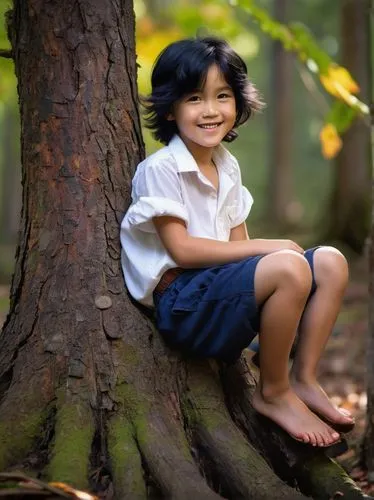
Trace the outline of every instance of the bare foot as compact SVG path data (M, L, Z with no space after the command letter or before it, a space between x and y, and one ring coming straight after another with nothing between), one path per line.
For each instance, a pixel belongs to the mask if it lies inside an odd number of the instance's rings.
M257 388L254 394L252 403L255 409L260 413L271 419L281 427L295 439L315 446L323 447L331 445L339 440L340 435L323 422L314 414L307 407L291 389L283 393L279 396L269 399L264 399L259 388Z
M292 386L294 390L299 397L310 409L318 414L322 418L332 425L342 426L342 432L344 427L347 427L347 430L354 425L354 420L351 414L346 410L337 408L331 401L318 382L308 383L292 380Z

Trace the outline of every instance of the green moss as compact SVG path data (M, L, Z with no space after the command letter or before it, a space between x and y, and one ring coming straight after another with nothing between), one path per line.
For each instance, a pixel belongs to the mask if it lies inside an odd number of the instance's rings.
M204 425L207 430L211 432L218 430L221 426L226 427L228 416L226 408L222 405L221 401L209 394L208 388L203 386L201 390L197 391L194 387L192 392L182 397L181 402L184 416L191 427L195 425L199 422ZM204 388L206 389L204 393Z
M118 341L112 341L112 348L116 358L120 361L120 365L118 367L117 372L121 378L126 377L131 371L132 367L138 365L140 361L138 351L132 346L123 342L123 339Z
M120 497L131 494L134 498L138 497L142 498L146 498L146 488L143 477L143 473L140 454L137 447L133 433L133 427L125 417L119 416L111 420L108 427L108 447L112 462L112 467L116 496Z
M298 475L299 484L303 492L317 499L331 499L337 491L341 491L347 500L356 500L365 498L363 493L346 473L343 468L334 461L323 455L320 455L304 463L297 475Z
M38 411L30 408L30 413L21 412L12 414L8 421L0 422L0 471L4 470L10 465L22 459L32 447L33 443L39 432L43 422L46 417L46 412L42 410Z
M89 460L94 432L94 420L89 406L83 403L73 403L63 402L58 410L56 415L55 438L52 458L48 467L48 477L52 480L62 481L84 489L88 487L88 482Z

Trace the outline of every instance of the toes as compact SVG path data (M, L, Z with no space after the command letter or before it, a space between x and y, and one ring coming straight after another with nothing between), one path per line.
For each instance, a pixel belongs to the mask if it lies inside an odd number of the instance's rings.
M347 410L343 408L339 408L338 410L340 414L344 417L346 417L345 421L348 421L346 420L347 418L350 422L354 422L354 418L351 413Z
M335 442L339 440L340 438L340 434L338 432L334 431L333 431L331 435L332 440L334 440L331 442Z
M331 429L329 429L329 431L327 435L326 446L332 445L333 444L340 440L340 434L335 431L334 431Z
M313 446L317 446L318 444L318 440L316 434L313 432L311 432L308 434L309 438L309 443Z

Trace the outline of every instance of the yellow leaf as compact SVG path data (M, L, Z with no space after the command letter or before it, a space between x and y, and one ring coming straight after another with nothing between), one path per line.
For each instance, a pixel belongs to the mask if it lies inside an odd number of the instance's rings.
M354 94L359 93L360 89L358 85L347 70L346 68L336 65L330 65L329 70L330 76L339 83L348 91Z
M342 141L334 125L330 123L326 123L320 132L320 138L322 149L322 153L325 159L331 159L335 157L342 148Z
M325 88L329 93L338 98L344 100L347 104L352 105L352 100L356 100L356 98L350 94L355 94L359 92L359 88L358 84L354 81L349 72L343 67L339 66L335 64L331 64L328 68L327 74L320 75L320 79Z
M68 494L73 495L72 498L78 499L81 500L99 500L99 498L88 493L80 490L77 490L70 486L65 483L59 482L50 482L49 485L55 488L57 488L63 491Z

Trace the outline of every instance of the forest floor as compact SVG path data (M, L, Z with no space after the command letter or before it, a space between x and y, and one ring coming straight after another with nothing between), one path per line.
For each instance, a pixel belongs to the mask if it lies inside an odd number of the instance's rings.
M361 258L350 263L350 282L345 295L342 308L320 364L320 375L319 380L326 391L336 404L350 410L355 417L356 423L354 430L347 435L349 451L337 459L364 491L369 495L374 496L374 484L369 484L367 480L367 474L360 464L361 441L365 430L367 401L366 392L367 341L368 331L368 282L369 272L366 259Z
M366 493L374 496L374 484L368 484L367 475L359 463L361 440L365 429L366 413L366 363L368 320L368 278L367 259L361 258L350 263L350 283L344 299L344 303L320 364L320 380L324 388L331 398L339 405L348 409L355 415L356 425L354 429L347 437L349 451L337 459L351 476ZM5 318L8 305L8 299L9 287L0 285L0 326Z

